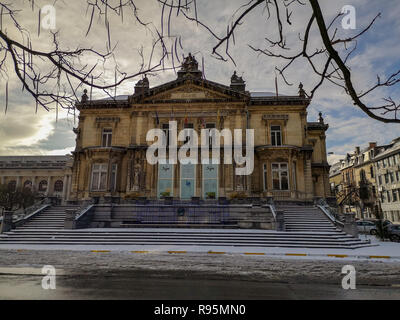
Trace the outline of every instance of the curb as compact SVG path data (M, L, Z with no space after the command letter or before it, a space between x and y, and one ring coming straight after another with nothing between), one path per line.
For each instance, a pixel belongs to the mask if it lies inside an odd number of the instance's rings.
M151 251L143 250L135 250L127 252L139 254L156 253L181 254L186 254L190 253L195 254L208 254L219 255L230 254L234 255L236 254L248 256L266 256L264 257L273 256L285 256L318 257L341 258L351 258L374 259L387 259L385 260L394 259L399 259L400 261L400 256L373 255L358 255L336 254L329 254L307 253L295 253L291 252L285 253L284 252L280 253L251 252L234 252L212 251L213 250L205 251L193 251L175 250L161 251L155 250ZM90 252L97 253L108 253L120 250L90 250ZM15 251L19 252L23 252L32 251L29 249L15 249Z

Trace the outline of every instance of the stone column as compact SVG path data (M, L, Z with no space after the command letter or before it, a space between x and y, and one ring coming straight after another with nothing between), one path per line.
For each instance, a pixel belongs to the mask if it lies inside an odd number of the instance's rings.
M34 176L32 178L32 191L36 191L37 189L36 184L36 180L37 178L38 177Z
M16 182L16 189L18 189L20 187L21 183L21 176L18 176Z
M51 178L49 175L47 178L47 188L45 194L45 196L49 196L50 190L50 186Z
M72 175L68 175L67 185L67 189L66 200L69 200L70 195L71 191L72 183Z
M63 184L62 199L64 202L66 199L67 190L68 182L68 176L66 175L64 175Z
M314 196L313 191L313 181L312 177L311 160L311 156L309 155L305 155L305 163L304 174L305 188L306 194L307 194L309 198L312 198Z
M143 113L141 112L140 111L137 117L136 134L136 145L140 145L141 141L141 137L143 133L142 134L143 120Z

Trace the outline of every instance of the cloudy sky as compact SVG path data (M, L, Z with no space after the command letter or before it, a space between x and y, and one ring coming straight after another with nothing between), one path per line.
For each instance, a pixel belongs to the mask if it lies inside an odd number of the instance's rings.
M269 13L261 7L249 15L235 34L235 44L230 43L230 52L236 63L218 61L210 55L216 40L200 26L173 12L170 28L171 36L181 36L182 53L193 52L200 63L204 60L204 71L207 79L228 85L234 69L246 80L246 89L252 91L275 91L275 66L281 66L283 62L255 53L248 45L262 49L268 47L265 37L277 39L276 30L267 19ZM8 63L8 72L0 80L0 155L66 154L74 149L75 136L71 129L77 125L73 115L59 111L57 121L55 109L48 112L39 108L37 114L34 99L21 90L21 85L12 71L12 67ZM361 31L378 12L382 14L372 29L359 40L356 53L349 61L355 85L358 90L364 90L374 84L378 74L383 78L400 67L399 59L400 47L398 40L400 33L400 7L397 0L374 1L368 0L320 1L328 22L347 4L356 7L356 30L343 30L338 20L338 36L348 37ZM371 119L354 107L351 101L340 88L325 83L319 90L308 109L308 121L316 121L320 110L330 127L327 133L327 148L334 153L329 161L338 160L357 146L365 147L369 141L376 141L380 144L388 143L394 138L400 136L400 125L384 124ZM109 14L111 45L115 46L113 60L105 66L101 78L103 83L113 83L114 71L112 62L116 61L120 70L130 74L139 72L141 47L146 60L150 55L155 30L167 32L168 24L161 25L162 6L155 0L135 1L141 21L150 23L147 29L140 25L129 10L125 10L123 22L117 15ZM107 45L107 33L104 24L104 15L96 14L89 34L85 36L90 21L91 11L83 0L59 1L54 2L56 24L61 48L65 50L80 47L89 47L104 52ZM197 16L220 35L226 34L226 26L231 23L233 13L248 1L230 0L206 1L197 0ZM23 27L31 33L33 49L48 50L52 48L50 31L42 29L39 36L37 30L39 9L53 1L35 1L34 11L24 0L12 1L14 9L23 9L16 15ZM318 81L303 61L296 62L286 74L293 86L287 86L279 79L279 93L297 95L299 81L303 83L306 90L310 90ZM284 25L288 43L292 45L293 52L299 45L298 34L304 34L305 25L311 15L310 6L297 8L292 17L292 26ZM396 101L400 100L398 87L384 88L364 98L365 103L372 106L383 104L382 98L390 96ZM150 75L150 87L175 79L174 71L169 70ZM134 85L140 78L135 78L126 82L117 89L117 94L132 94ZM9 20L3 18L2 29L18 40L22 39ZM314 24L311 45L319 46L320 41ZM98 61L92 56L83 56L81 63L92 65ZM7 81L9 90L9 106L5 114L5 85ZM93 98L103 97L105 93L94 91ZM161 55L157 49L153 55L154 61ZM166 66L171 65L171 61L166 61ZM84 90L80 87L79 94ZM164 16L170 13L166 10Z

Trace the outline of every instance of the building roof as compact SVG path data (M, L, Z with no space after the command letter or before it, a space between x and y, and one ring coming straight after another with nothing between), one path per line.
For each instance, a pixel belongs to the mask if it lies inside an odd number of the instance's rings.
M299 95L292 96L288 95L277 95L273 92L253 92L245 91L245 81L234 72L231 78L231 82L230 86L208 80L204 78L203 74L198 68L198 64L195 58L189 53L182 64L181 70L178 71L178 76L176 79L154 87L150 88L148 79L146 76L135 85L135 92L131 95L122 95L95 100L90 100L85 89L81 101L76 104L78 109L83 108L93 108L128 107L133 103L163 103L165 100L150 99L161 93L182 86L188 83L218 92L230 98L198 99L182 99L170 100L167 102L180 103L185 103L202 102L208 100L215 102L222 100L245 101L250 105L308 105L312 100L306 97L302 84L298 87L300 88Z
M25 168L62 168L66 166L68 162L72 161L72 155L45 155L43 156L0 156L0 169Z

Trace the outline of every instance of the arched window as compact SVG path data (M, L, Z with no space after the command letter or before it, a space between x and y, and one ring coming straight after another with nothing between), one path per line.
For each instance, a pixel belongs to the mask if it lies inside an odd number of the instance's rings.
M32 189L32 181L28 180L27 179L24 183L24 190L25 188Z
M8 190L13 192L14 191L16 190L16 182L17 181L13 180L9 182L8 185Z
M39 186L38 191L41 192L45 192L47 189L47 181L45 180L43 180L39 182Z
M63 190L63 181L59 180L57 180L54 184L54 191L57 192L62 192Z

